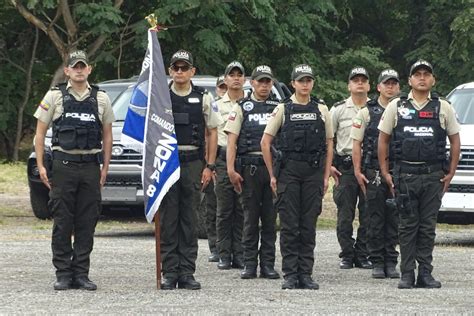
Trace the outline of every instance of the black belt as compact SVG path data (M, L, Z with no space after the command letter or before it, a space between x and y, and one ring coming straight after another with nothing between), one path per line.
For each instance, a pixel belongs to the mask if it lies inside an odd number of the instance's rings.
M193 161L197 160L202 159L200 150L178 150L179 160L181 163Z
M265 164L264 160L262 155L255 155L253 156L247 156L237 157L237 161L243 166L253 165L257 166L261 166Z
M225 146L218 146L217 151L217 156L223 160L224 161L226 161L226 155L227 147Z
M428 164L423 164L417 165L404 163L400 163L399 165L400 173L416 174L420 175L421 174L427 174L438 171L443 170L443 168L442 163Z
M92 154L71 154L59 151L53 151L53 158L54 160L58 160L74 162L80 163L91 162L96 162L100 163L103 161L103 157L101 151L100 153Z

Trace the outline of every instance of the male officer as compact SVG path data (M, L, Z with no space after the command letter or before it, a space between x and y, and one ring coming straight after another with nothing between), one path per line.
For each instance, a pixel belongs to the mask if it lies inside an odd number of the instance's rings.
M400 93L398 73L392 69L387 69L380 72L377 88L380 94L378 98L367 102L367 106L359 111L354 119L350 135L353 140L352 157L355 175L366 199L367 210L369 218L367 247L369 252L369 258L374 266L372 273L372 278L399 278L400 276L396 269L398 253L396 249L398 229L398 214L394 208L388 208L385 201L391 197L389 189L381 176L377 156L377 145L379 132L377 127L381 117L390 99Z
M327 188L333 152L333 130L328 108L321 100L311 97L311 92L314 85L314 76L312 68L308 65L302 64L295 67L291 75L292 83L295 93L283 104L279 104L272 113L272 117L265 128L261 143L261 147L267 169L270 176L270 184L274 193L277 197L276 206L279 212L281 225L280 240L280 245L282 256L282 269L285 280L282 285L282 289L293 289L297 288L317 290L319 286L311 277L313 269L316 227L317 219L322 209L322 198ZM278 146L280 151L274 168L271 147L274 137L278 134Z
M266 65L259 65L253 71L251 77L252 93L235 105L229 115L225 130L228 135L227 158L227 170L230 181L233 185L235 191L241 194L241 200L243 209L244 223L242 241L244 262L245 266L240 275L242 279L256 278L257 274L258 257L260 257L260 277L275 279L279 278L279 274L274 269L276 232L275 228L276 216L276 211L273 205L269 174L266 170L260 147L260 142L268 119L278 103L277 99L272 99L271 95L273 83L273 74L271 68ZM259 233L259 223L261 219L261 233Z
M90 85L87 80L92 70L84 51L70 52L64 72L69 82L58 85L47 92L35 113L37 120L35 147L38 168L41 180L50 190L50 204L54 221L52 239L53 264L56 269L57 280L54 285L54 290L66 290L72 288L77 288L96 291L97 287L88 277L90 264L90 254L93 248L93 237L100 210L101 188L105 182L111 156L112 140L112 123L115 119L108 96L96 86ZM46 131L52 125L53 130L52 143L53 154L52 179L50 184L44 162L44 144ZM71 244L71 238L74 233L74 245Z
M196 227L197 223L197 213L200 202L200 194L199 189L204 190L212 179L212 173L215 168L215 156L217 144L217 126L222 122L211 94L204 89L193 85L191 79L195 73L195 70L191 53L184 50L179 50L172 56L169 71L172 81L170 85L170 93L177 139L181 172L180 178L171 188L164 198L160 210L161 245L163 280L160 288L167 290L175 289L177 284L179 288L194 290L200 289L202 285L194 279L195 265L198 248ZM208 146L205 146L205 132L208 132ZM203 168L203 162L205 155L207 159L207 165ZM208 152L204 153L206 147Z
M243 212L242 207L238 199L238 195L235 191L227 173L226 153L227 143L227 134L224 132L225 124L233 107L238 104L238 100L244 97L243 85L245 81L245 72L241 63L237 61L233 61L225 68L224 79L228 89L226 93L218 102L219 111L225 123L221 124L218 128L218 156L216 162L217 182L215 188L217 199L217 218L216 223L217 229L217 246L220 259L217 265L218 269L227 269L234 268L241 269L244 267L243 258L243 251L241 243L242 236L243 216Z
M206 230L208 241L209 248L211 253L207 260L210 262L219 262L219 255L217 250L216 241L217 238L216 233L216 223L217 203L217 199L215 194L215 190L214 181L211 181L205 190L206 216ZM217 78L215 91L216 95L215 101L220 100L227 90L227 87L224 81L224 76L222 75ZM206 133L206 146L208 142L207 137L208 135Z
M442 197L448 188L457 166L460 152L459 123L457 122L454 109L447 101L438 97L431 89L435 83L432 64L424 60L418 60L410 67L409 84L412 90L408 95L402 95L389 103L378 126L379 130L378 155L381 171L392 193L396 198L400 218L399 231L401 262L400 267L402 275L397 288L407 289L415 287L415 260L418 264L417 287L428 288L441 288L441 283L432 277L432 254L434 246L436 223ZM389 140L392 140L395 164L392 179L387 161ZM443 166L446 159L446 135L450 140L450 163Z
M335 185L333 191L333 197L337 207L337 235L341 250L339 256L341 259L339 266L342 269L350 269L354 266L361 268L368 269L372 268L372 264L367 258L367 239L366 232L368 219L365 208L363 194L356 179L352 162L352 140L350 137L352 122L357 113L365 106L368 100L367 94L370 88L369 81L369 76L367 70L362 67L355 67L350 71L348 82L348 89L350 93L350 97L335 104L330 111L335 132L336 146L336 153L331 173L335 181ZM357 204L359 212L359 226L356 240L352 237L353 231L353 222L355 215L355 208Z

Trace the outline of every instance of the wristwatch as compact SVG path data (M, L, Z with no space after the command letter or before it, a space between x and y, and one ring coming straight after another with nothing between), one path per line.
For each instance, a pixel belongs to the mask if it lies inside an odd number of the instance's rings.
M207 163L209 164L206 164L206 168L210 169L211 171L215 171L216 167L216 164L212 163L212 164Z

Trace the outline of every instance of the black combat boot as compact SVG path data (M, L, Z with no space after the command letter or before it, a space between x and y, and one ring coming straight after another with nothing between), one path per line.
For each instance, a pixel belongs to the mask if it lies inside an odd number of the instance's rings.
M54 284L54 290L67 290L72 288L72 278L70 277L66 277L62 276L64 277L57 277L57 281Z
M208 258L208 262L219 262L219 256L217 252L212 252L210 256Z
M359 258L354 261L354 266L358 268L367 269L372 269L373 267L373 266L372 262L365 258Z
M415 274L413 270L412 271L404 272L402 272L401 278L398 284L398 288L401 289L410 289L414 287L415 283Z
M274 269L273 265L264 265L260 267L260 276L261 278L274 279L279 279L280 277L279 273Z
M231 269L231 262L230 258L220 258L220 259L217 265L217 268L222 270L226 270Z
M83 277L78 277L73 280L73 287L79 289L81 289L90 291L94 291L97 289L97 285L93 282L87 277L85 276L81 276Z
M176 277L164 277L161 282L160 288L163 290L172 290L176 289L177 279Z
M342 258L339 264L339 268L342 269L352 269L354 264L353 259L351 258Z
M296 289L298 284L298 278L295 276L297 275L293 275L285 277L285 279L282 285L282 289Z
M396 270L396 266L394 265L386 265L385 268L385 273L387 278L391 278L395 279L396 278L400 278L400 273Z
M377 266L375 266L372 271L372 278L378 279L382 279L386 277L386 275L383 267Z
M187 276L183 276L179 277L178 282L178 288L183 289L193 290L197 290L201 289L201 284L195 280L194 276L192 275L185 275Z
M255 265L246 265L242 271L241 270L240 275L241 279L252 279L257 277L257 269Z
M319 285L313 280L311 276L306 274L301 274L303 275L299 275L298 280L298 285L300 289L306 289L317 290L319 289Z
M244 269L244 266L243 259L239 257L233 257L232 263L231 267L235 269Z
M438 281L434 279L431 273L431 271L421 268L423 269L419 269L416 285L417 288L441 288L441 282Z

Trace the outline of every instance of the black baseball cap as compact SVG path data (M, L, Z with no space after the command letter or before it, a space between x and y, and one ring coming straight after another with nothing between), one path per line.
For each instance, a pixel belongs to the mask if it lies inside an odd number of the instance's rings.
M224 75L225 76L226 76L235 68L239 69L242 73L243 74L245 74L245 71L243 66L240 62L236 61L232 61L232 62L228 64L225 70Z
M392 79L397 80L395 81L399 82L399 77L398 72L392 69L384 69L380 74L378 78L378 83L385 83L387 80Z
M414 74L417 70L421 68L425 68L427 70L431 73L433 73L433 68L431 64L428 61L420 59L421 60L418 60L411 66L410 71L410 76Z
M88 66L88 60L87 55L84 51L80 50L75 50L77 51L74 51L69 54L67 63L68 67L73 67L79 62L81 62Z
M355 77L359 75L366 77L368 79L369 79L369 75L367 70L363 67L359 66L356 66L350 71L349 75L348 80L352 80Z
M312 79L314 79L314 75L311 66L310 66L306 64L301 64L294 67L291 76L291 80L297 81L305 77L309 77Z
M218 87L222 85L223 84L225 84L224 79L224 75L220 75L217 79L216 83L216 87Z
M172 65L179 61L182 61L186 63L191 66L193 66L193 58L191 53L185 50L181 49L180 49L172 55L170 63L170 65Z
M270 67L266 65L260 65L253 69L251 76L252 81L253 80L257 80L257 81L264 78L269 78L267 79L273 80L273 75L272 71Z

